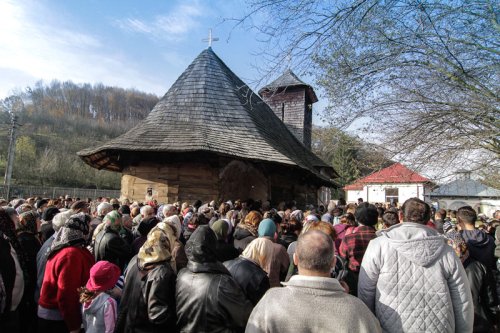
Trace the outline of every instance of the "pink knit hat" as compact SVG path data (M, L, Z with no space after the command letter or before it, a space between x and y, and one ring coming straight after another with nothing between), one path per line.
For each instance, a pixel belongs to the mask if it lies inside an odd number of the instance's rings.
M105 291L113 288L116 284L121 274L120 268L116 265L110 262L106 261L98 261L90 270L90 277L86 285L86 288L91 291Z

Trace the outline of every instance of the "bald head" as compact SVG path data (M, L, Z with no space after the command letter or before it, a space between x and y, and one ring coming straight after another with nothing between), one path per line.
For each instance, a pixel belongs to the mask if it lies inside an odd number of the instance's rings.
M312 230L305 233L299 237L297 244L295 255L296 263L299 269L299 274L301 273L301 269L311 272L315 272L323 274L330 272L334 262L334 245L331 237L320 231L316 230Z

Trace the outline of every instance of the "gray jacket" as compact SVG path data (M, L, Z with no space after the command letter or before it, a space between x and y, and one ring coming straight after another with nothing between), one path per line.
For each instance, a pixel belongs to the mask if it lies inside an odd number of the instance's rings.
M452 249L435 230L416 223L405 222L377 232L378 237L370 241L363 260L359 277L358 296L375 314L385 332L472 332L474 315L471 291L465 271L460 261Z
M82 321L86 333L109 333L114 332L117 315L117 303L108 293L101 293L89 304L84 304L82 310Z
M286 283L282 283L286 288L271 288L263 297L252 311L246 327L246 332L278 332L282 333L291 332L357 332L376 333L381 331L379 322L364 304L357 298L346 293L338 281L332 278L295 275Z

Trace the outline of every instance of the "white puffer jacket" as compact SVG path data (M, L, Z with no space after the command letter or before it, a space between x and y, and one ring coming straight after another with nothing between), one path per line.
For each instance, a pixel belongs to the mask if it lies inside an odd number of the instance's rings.
M472 298L469 283L462 264L452 249L436 231L423 225L409 222L405 222L377 232L378 237L370 241L362 262L358 287L358 296L374 313L379 320L384 332L472 332L474 315Z

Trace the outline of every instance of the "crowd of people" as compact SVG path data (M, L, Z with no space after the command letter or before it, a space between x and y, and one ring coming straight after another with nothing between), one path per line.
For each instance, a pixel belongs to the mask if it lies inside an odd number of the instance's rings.
M330 205L298 209L295 202L280 203L274 208L270 203L251 200L203 203L199 201L161 204L154 200L142 203L106 198L81 200L63 197L52 199L37 198L0 200L0 332L28 332L43 333L74 332L413 332L498 332L498 322L497 259L500 255L500 210L487 220L468 205L455 211L435 210L419 198L410 198L400 206L361 202L349 204L342 200Z

